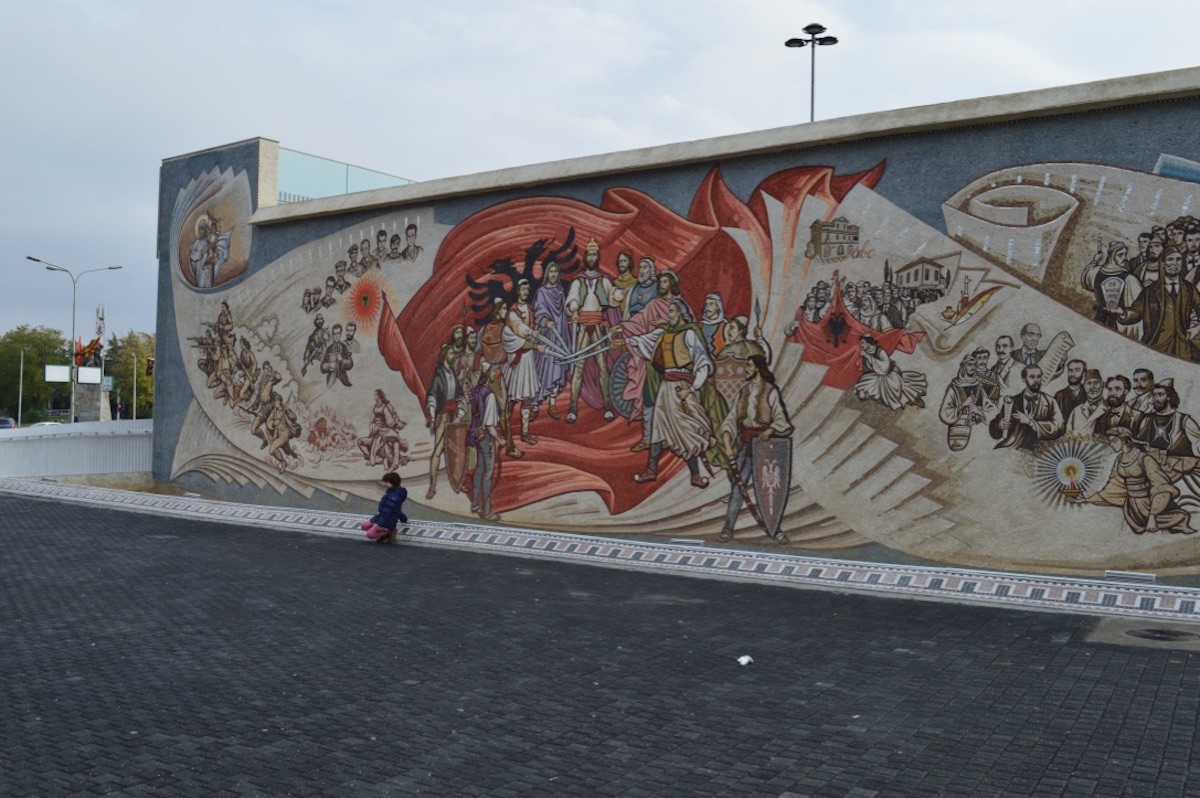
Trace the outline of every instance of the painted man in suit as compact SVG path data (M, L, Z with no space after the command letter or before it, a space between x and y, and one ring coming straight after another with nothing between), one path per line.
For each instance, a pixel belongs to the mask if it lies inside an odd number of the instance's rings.
M995 448L1010 448L1034 450L1041 442L1056 439L1062 435L1065 425L1061 410L1053 398L1041 391L1043 375L1040 366L1024 366L1021 375L1026 387L1021 393L1003 398L1000 411L990 424L989 429L992 438L998 441Z
M1200 336L1200 290L1182 278L1184 256L1180 250L1170 249L1164 256L1163 277L1147 287L1121 318L1124 323L1143 322L1142 342L1163 353L1189 360L1200 359L1200 351L1195 342Z

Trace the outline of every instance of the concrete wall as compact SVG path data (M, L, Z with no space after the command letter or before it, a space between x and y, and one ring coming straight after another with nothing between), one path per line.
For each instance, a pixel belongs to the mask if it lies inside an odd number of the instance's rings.
M0 477L25 477L100 474L111 475L149 472L152 460L153 419L134 421L100 421L0 431Z
M154 475L213 494L274 503L364 508L378 493L376 479L391 468L406 478L417 516L463 518L593 533L680 535L865 558L1093 574L1109 569L1141 569L1188 578L1200 567L1195 466L1200 262L1195 127L1200 118L1200 69L888 113L442 180L285 206L262 206L276 175L268 140L253 140L163 162ZM589 258L598 259L601 307L572 321L571 292L590 285ZM636 277L648 255L662 296L641 309ZM476 443L478 422L497 399L499 444ZM1175 296L1168 289L1172 258L1183 274Z

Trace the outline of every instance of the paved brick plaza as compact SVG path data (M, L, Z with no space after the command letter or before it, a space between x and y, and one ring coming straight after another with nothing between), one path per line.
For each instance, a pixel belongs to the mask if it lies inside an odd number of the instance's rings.
M608 569L423 546L384 547L342 539L0 495L0 684L0 794L16 796L123 795L189 796L528 795L633 796L1198 795L1200 780L1191 773L1200 656L1188 649L1088 642L1103 618L886 598Z

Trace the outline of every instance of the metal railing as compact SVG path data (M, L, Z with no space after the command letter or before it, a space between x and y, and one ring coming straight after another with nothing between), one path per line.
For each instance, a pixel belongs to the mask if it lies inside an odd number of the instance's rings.
M0 431L0 477L57 476L92 474L150 472L152 460L153 419L142 419L43 426Z

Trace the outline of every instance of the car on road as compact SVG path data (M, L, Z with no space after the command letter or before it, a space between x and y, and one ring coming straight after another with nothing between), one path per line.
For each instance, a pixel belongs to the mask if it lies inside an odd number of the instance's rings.
M29 426L36 428L37 427L52 427L63 426L62 422L52 421L40 421L42 422L37 422Z
M16 422L13 418L9 417L0 417L0 429L13 429L17 427Z

